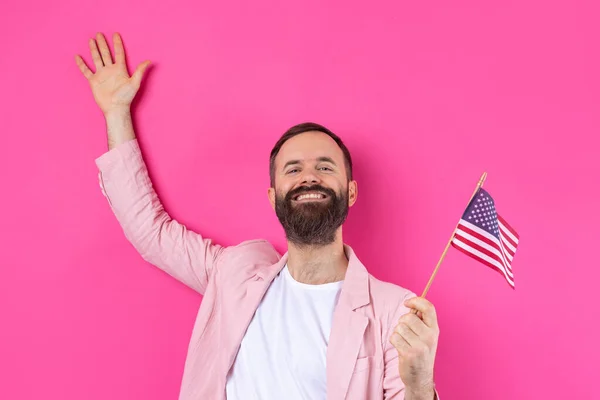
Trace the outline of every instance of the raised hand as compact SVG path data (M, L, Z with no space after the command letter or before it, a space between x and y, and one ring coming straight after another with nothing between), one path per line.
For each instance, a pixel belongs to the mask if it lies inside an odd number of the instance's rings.
M133 75L129 76L125 60L125 54L121 38L118 33L114 33L113 38L115 53L115 58L113 62L110 50L103 34L97 32L96 39L89 39L89 45L96 72L90 70L79 55L75 56L76 63L90 85L95 101L105 115L115 112L121 112L130 108L131 103L139 89L144 74L151 62L147 60L138 65Z

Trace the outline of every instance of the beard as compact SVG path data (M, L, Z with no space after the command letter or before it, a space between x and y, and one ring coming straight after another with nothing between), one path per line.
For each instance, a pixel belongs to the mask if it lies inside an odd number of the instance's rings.
M284 196L276 193L276 214L285 231L287 240L298 246L324 246L334 242L337 229L343 224L348 214L348 191L337 193L333 190L317 185L300 187L290 191ZM325 201L310 201L293 204L293 198L303 193L312 191L322 193L327 196Z

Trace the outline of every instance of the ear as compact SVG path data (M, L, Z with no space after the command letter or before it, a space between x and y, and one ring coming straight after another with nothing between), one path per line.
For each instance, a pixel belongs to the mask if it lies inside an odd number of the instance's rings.
M358 193L358 191L357 182L353 180L348 183L348 202L349 207L352 207L355 203L357 199Z
M271 186L268 190L268 195L269 201L274 211L275 209L275 202L276 196L275 189L272 187Z

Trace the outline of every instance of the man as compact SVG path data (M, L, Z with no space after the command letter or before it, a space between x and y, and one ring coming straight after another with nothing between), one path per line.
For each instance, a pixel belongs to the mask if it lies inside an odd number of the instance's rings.
M76 62L89 83L96 101L106 119L109 151L97 159L101 187L127 238L145 259L204 295L191 338L179 399L312 399L386 399L431 400L437 398L434 387L433 370L439 332L435 310L430 302L401 287L380 281L371 276L342 238L342 225L357 196L357 184L352 177L352 163L349 151L338 137L320 125L308 123L295 126L283 135L272 151L270 162L271 186L268 190L268 198L286 232L288 252L281 257L267 241L256 240L229 247L220 246L171 219L165 211L152 187L132 126L130 106L150 62L141 63L130 78L126 66L121 36L114 34L115 61L102 34L89 42L96 73L92 72L77 55Z

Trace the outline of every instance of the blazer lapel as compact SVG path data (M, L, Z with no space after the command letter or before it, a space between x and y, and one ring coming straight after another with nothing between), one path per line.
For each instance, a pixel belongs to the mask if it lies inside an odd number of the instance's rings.
M230 314L235 316L226 326L229 331L227 335L231 340L228 352L223 352L224 357L223 361L225 369L225 376L229 373L236 357L244 335L258 307L275 276L282 270L286 263L288 258L286 253L277 263L258 270L252 281L247 283L246 295L241 304L236 304L236 310L230 310Z
M369 304L369 298L368 273L365 267L359 261L350 246L344 245L349 262L339 300L335 310L327 352L327 400L341 400L345 398L368 321L367 317L355 311L359 307Z

